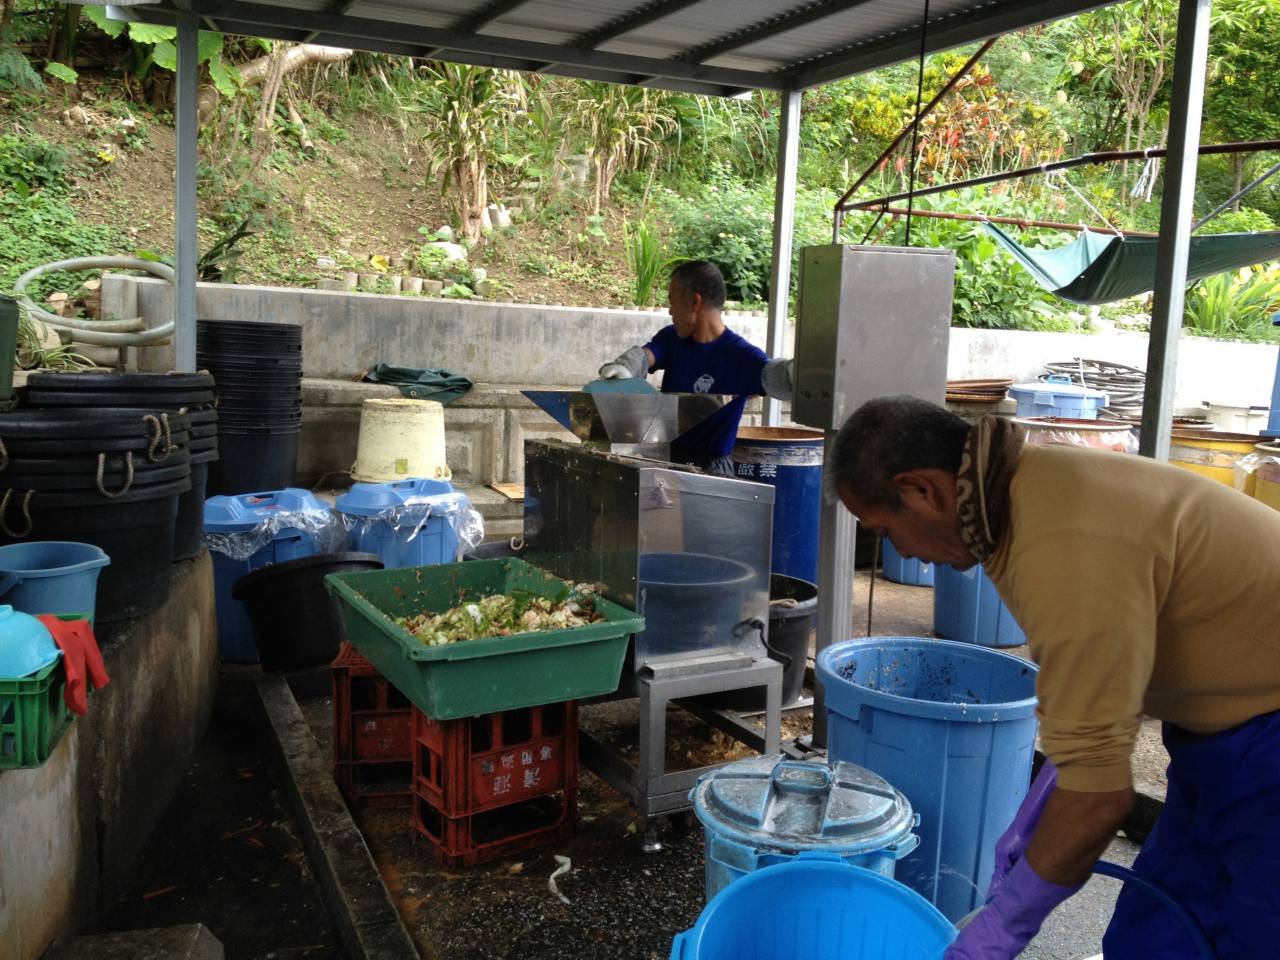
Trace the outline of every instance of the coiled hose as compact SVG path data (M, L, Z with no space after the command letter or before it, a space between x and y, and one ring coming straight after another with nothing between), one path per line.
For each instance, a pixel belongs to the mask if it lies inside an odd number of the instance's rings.
M75 341L98 346L121 347L152 345L165 340L173 335L175 328L173 321L148 330L141 319L97 321L56 316L38 307L26 294L26 287L30 281L46 273L92 269L117 269L145 271L172 284L175 279L174 270L166 264L122 256L77 257L37 266L23 274L15 281L13 289L18 302L32 317L53 328L70 332Z

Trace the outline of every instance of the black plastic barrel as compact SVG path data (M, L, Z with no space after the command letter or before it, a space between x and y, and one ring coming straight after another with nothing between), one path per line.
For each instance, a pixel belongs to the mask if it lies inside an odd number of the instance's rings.
M203 548L203 515L210 461L192 459L190 467L191 489L179 497L178 508L175 520L172 557L173 562L189 559L198 555Z
M295 430L287 433L242 434L228 431L220 432L218 440L219 459L210 472L208 490L211 495L234 495L259 491L282 489L293 485L296 467L299 433Z
M329 573L376 570L384 568L381 559L376 554L348 552L312 556L260 568L238 579L232 586L233 597L244 603L247 609L262 669L269 672L300 670L332 661L345 635L339 601L325 591L324 580Z

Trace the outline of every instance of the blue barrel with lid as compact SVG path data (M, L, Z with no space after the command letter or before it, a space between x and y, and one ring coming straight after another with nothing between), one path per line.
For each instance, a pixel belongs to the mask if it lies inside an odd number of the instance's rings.
M457 561L460 540L458 526L470 512L470 502L466 495L456 491L448 481L428 479L407 479L400 481L377 483L355 483L348 492L336 498L335 505L351 532L353 550L379 555L386 569L450 563Z
M743 426L739 430L731 455L736 477L770 485L775 488L770 571L810 582L817 582L819 516L821 503L824 435L821 431L792 428Z
M916 848L920 839L911 832L917 821L907 798L881 777L867 769L849 762L825 763L794 761L775 756L744 759L702 776L691 792L695 813L704 826L706 846L705 887L708 901L733 881L762 867L805 857L835 858L892 878L896 862Z
M937 564L934 578L934 606L933 629L941 638L993 647L1010 647L1024 645L1027 641L1025 633L1001 599L993 583L979 564L964 570L958 570L948 565Z
M1069 376L1055 374L1033 383L1024 383L1011 386L1007 393L1017 402L1016 417L1052 417L1076 419L1096 419L1100 409L1108 404L1109 396L1106 392L1073 383Z
M286 523L294 517L308 520L304 526L313 529L332 515L330 509L307 490L299 488L208 498L204 506L204 529L212 558L220 656L225 660L244 663L257 663L258 657L248 613L243 603L232 596L232 585L249 572L271 564L313 556L318 552L313 533L301 526L282 525L270 533L266 543L256 544L264 535L259 528L282 520Z

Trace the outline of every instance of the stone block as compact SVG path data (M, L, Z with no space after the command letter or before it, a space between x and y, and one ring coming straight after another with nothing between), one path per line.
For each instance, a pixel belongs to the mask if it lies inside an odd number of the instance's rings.
M446 459L456 483L485 485L505 475L505 455L504 434L505 420L502 410L465 407L454 404L445 409Z
M322 291L343 291L347 289L343 280L339 279L322 278L317 280L316 285L316 289Z
M546 413L535 407L525 408L510 408L505 411L506 419L505 435L507 448L506 457L507 471L503 482L524 483L524 444L526 440L546 439L551 438L576 442L576 438Z
M222 943L200 923L178 926L74 937L56 942L44 956L43 960L223 960L225 955Z

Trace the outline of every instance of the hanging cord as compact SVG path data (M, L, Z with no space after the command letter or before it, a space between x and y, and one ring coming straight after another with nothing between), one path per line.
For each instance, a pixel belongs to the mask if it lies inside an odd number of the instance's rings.
M1243 196L1259 186L1275 174L1280 171L1280 164L1279 162L1259 177L1233 195L1200 220L1194 223L1191 229L1193 233L1206 223L1224 211Z
M925 66L927 31L929 16L929 0L924 0L923 20L921 24L917 95L911 141L906 223L904 245L910 247L917 164L918 160L917 145L923 101L923 82Z
M1150 155L1150 147L1147 152L1146 160L1139 178L1130 192L1130 198L1141 199L1145 202L1150 202L1157 178L1156 174L1159 163L1158 159Z
M1118 237L1123 238L1123 233L1108 221L1099 209L1084 196L1066 177L1064 171L1051 171L1051 176L1064 184L1106 227Z
M9 455L2 439L0 439L0 473L7 469L10 461Z
M105 498L115 498L128 492L132 487L135 477L132 451L126 451L124 461L126 472L126 479L124 485L118 490L114 492L109 492L105 489L104 480L105 465L107 454L102 452L98 453L98 464L96 477L98 490Z

